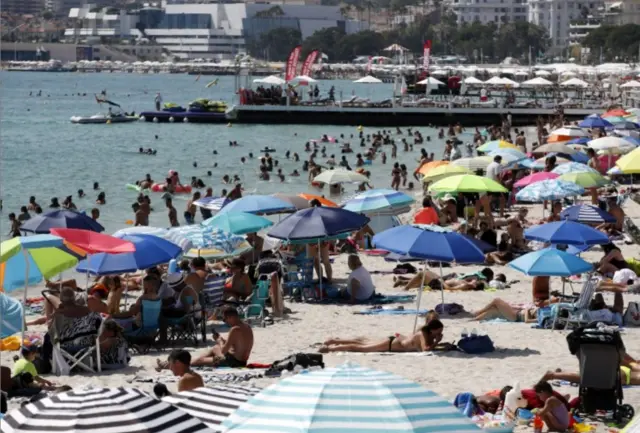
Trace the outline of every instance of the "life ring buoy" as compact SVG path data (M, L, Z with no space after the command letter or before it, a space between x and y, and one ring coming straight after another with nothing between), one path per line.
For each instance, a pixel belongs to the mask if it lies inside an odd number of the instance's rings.
M154 123L158 123L159 121L158 117L154 117L153 120Z
M180 193L191 193L192 189L193 188L189 185L178 185L175 189L175 193L179 194ZM164 188L166 187L166 183L158 184L160 183L155 183L151 186L151 190L154 192L164 192Z

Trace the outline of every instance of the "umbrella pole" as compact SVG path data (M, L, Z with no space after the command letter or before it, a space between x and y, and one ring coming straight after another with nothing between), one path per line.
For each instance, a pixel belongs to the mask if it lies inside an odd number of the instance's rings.
M30 267L29 258L28 254L26 249L23 249L23 253L25 258L26 267L25 265L25 287L24 287L22 304L23 312L23 318L21 326L21 339L20 343L21 347L23 346L26 329L26 324L24 310L26 305L27 299L27 292L28 288Z
M88 300L89 285L90 279L90 259L91 255L89 253L87 256L87 265L86 282L84 294L85 302L89 301Z
M322 276L322 268L323 264L322 261L321 242L322 241L318 240L318 254L317 259L318 257L319 284L320 292L319 297L321 301L323 297Z
M443 314L444 312L444 284L443 275L442 262L439 262L440 275L441 285L441 302L443 305Z
M427 263L425 260L423 263L423 272L422 281L420 287L418 288L418 292L416 304L416 313L414 321L413 331L412 331L414 334L417 327L417 323L419 315L421 301L422 293L424 289L424 285L426 277L426 267Z

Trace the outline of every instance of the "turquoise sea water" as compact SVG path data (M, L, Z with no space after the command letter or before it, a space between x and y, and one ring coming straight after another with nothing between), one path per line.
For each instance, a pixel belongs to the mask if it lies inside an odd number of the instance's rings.
M306 172L301 172L302 161L308 157L303 144L310 139L318 139L324 134L334 136L355 134L351 142L356 152L347 157L353 168L358 150L357 128L336 126L273 125L217 125L136 123L105 125L74 125L69 120L72 115L89 116L106 110L96 104L94 95L106 88L109 98L121 104L124 110L139 112L152 109L155 92L161 92L164 100L184 105L199 97L231 101L234 96L233 77L221 77L219 84L208 89L204 85L214 77L202 77L197 83L194 76L162 74L157 75L1 72L0 151L0 186L4 207L0 220L2 239L9 230L7 214L27 204L30 195L34 195L46 213L51 197L58 197L61 203L66 195L73 195L78 209L91 209L98 194L91 189L96 181L106 193L107 204L101 207L101 222L109 233L125 226L124 221L132 218L131 204L135 201L136 193L125 189L126 183L133 183L149 172L154 180L163 180L169 169L178 170L182 183L188 183L192 175L199 177L219 195L222 188L221 179L224 174L239 174L246 190L262 194L318 192L307 184ZM258 181L258 159L252 159L243 165L239 159L251 152L257 157L265 146L276 148L275 156L286 175L296 169L302 173L300 178L287 177L285 184L274 178L269 182ZM348 98L354 90L358 96L384 100L391 95L391 85L357 85L347 81L320 81L320 89L325 93L332 84ZM378 158L368 169L372 172L372 184L376 187L390 187L391 158L384 167ZM166 212L158 194L152 194L152 206L156 209L149 220L151 225L163 227L167 225ZM415 128L433 140L423 146L440 157L444 145L433 128ZM405 154L399 144L397 161L406 164L412 172L419 154L419 147ZM300 154L301 161L296 163L283 157L287 149ZM157 156L138 155L138 147L158 149ZM180 196L174 204L181 218L187 196ZM327 153L341 157L337 144L327 144ZM76 193L81 188L89 195L79 200ZM242 147L230 148L227 143L236 140ZM43 96L29 96L30 91L35 95L41 89ZM365 128L366 135L379 129ZM355 188L349 185L347 195ZM390 145L385 151L390 158Z

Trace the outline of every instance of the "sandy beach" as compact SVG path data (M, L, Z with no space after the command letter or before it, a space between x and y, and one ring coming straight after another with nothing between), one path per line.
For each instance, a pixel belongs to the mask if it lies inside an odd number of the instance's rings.
M559 368L569 371L578 371L577 358L569 353L566 340L567 332L534 329L527 323L484 323L470 322L466 317L443 317L445 328L443 341L456 342L463 331L475 329L490 336L497 348L496 352L485 355L473 356L455 352L410 354L325 354L326 366L336 366L349 360L364 366L395 373L417 382L451 400L460 392L481 393L518 382L524 387L529 387L538 381L547 370ZM265 328L255 327L255 343L250 362L269 363L297 352L315 352L320 343L331 337L368 337L379 340L396 332L407 334L413 329L414 316L370 316L353 314L368 306L334 305L317 305L301 303L288 304L293 313ZM94 375L76 374L70 377L52 377L57 383L79 387L132 386L151 391L153 383L132 382L135 376L144 376L156 380L160 375L153 370L157 358L166 359L168 350L142 355L135 355L127 369ZM531 278L505 266L494 266L494 273L505 273L508 281L518 281L505 290L497 292L445 292L446 302L455 302L464 306L467 311L476 311L496 297L515 303L529 302L531 298ZM390 272L396 264L363 255L362 259L366 269L380 271L373 275L377 291L381 293L399 293L393 286L393 276ZM623 331L623 338L628 352L635 357L640 356L640 330L626 327ZM339 281L347 277L346 255L335 257L334 276ZM440 292L424 292L421 308L432 308L440 302ZM624 389L625 402L637 407L640 403L640 388ZM628 199L623 208L632 219L640 218L640 205ZM482 266L454 266L446 269L444 273L478 271ZM638 256L638 245L619 245L626 257ZM582 256L589 261L597 261L602 255L597 247ZM530 206L529 220L534 221L541 217L541 206ZM262 387L272 383L274 379L257 378L248 382ZM563 386L559 388L560 393L576 396L578 387ZM630 301L640 302L640 295L625 295L625 305ZM561 290L561 280L555 277L552 281L552 290ZM202 343L199 348L187 348L194 353L203 351ZM3 362L15 354L3 352ZM31 288L29 294L36 297L39 289ZM604 294L608 303L612 303L612 295ZM36 327L29 331L44 331L44 327ZM415 308L414 304L402 304L407 308ZM175 384L169 383L169 390L175 390ZM170 372L162 372L161 377L167 377ZM20 292L14 292L11 296L21 296Z

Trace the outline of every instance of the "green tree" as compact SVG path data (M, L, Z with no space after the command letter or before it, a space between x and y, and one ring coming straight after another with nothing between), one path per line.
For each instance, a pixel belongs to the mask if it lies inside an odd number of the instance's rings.
M316 49L325 54L333 61L337 60L337 54L339 51L339 44L342 38L346 35L345 32L337 27L332 27L319 30L306 39L304 40L302 48L302 55L305 56L314 49Z
M258 40L252 40L248 45L248 51L253 57L266 58L276 61L282 61L286 60L293 47L300 44L303 39L299 30L294 28L279 27L262 34Z
M43 19L47 20L47 21L52 19L53 17L53 13L50 11L44 11L42 14Z
M640 43L640 25L631 24L620 26L615 26L605 25L593 30L587 35L583 41L583 46L590 48L593 60L599 60L601 51L603 55L603 60L608 61L616 59L626 61L637 59L638 51Z

